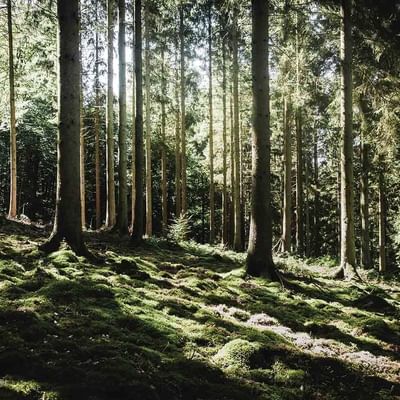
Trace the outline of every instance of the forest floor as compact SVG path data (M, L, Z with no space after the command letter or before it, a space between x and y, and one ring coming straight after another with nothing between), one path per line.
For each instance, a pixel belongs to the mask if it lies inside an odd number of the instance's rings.
M127 240L103 233L87 233L89 249L105 258L96 266L64 249L45 257L36 250L48 233L40 229L16 223L4 222L0 228L0 400L38 399L47 400L83 399L87 400L226 399L280 399L400 399L400 279L395 277L382 281L370 278L362 283L336 281L329 278L333 267L322 261L306 262L292 258L277 258L278 266L290 284L285 287L259 279L247 279L244 274L244 255L190 243L177 246L154 239L139 249L132 248Z

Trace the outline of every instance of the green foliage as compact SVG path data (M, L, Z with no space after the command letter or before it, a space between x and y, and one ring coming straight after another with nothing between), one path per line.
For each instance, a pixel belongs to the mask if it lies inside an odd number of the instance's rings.
M186 215L181 215L173 220L173 221L169 227L168 238L173 241L177 243L180 243L187 240L190 232L190 217Z

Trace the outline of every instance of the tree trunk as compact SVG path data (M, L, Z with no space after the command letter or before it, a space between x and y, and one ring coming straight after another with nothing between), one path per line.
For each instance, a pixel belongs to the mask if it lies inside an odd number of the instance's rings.
M341 159L341 264L342 274L346 278L352 278L356 273L355 248L354 223L354 203L353 180L353 145L352 118L353 114L352 109L352 49L351 22L352 0L342 0L341 5L341 15L342 19L341 36L341 89L342 93L341 106L341 124L342 136Z
M209 158L210 180L209 197L210 195L210 221L209 219L210 227L210 235L209 240L212 245L215 241L215 196L214 173L214 141L213 134L214 136L213 127L213 87L212 78L213 80L212 69L212 6L210 2L209 10L208 19L209 59Z
M235 8L233 17L232 36L233 64L232 68L233 78L233 106L234 128L234 177L235 179L233 191L234 195L234 248L237 252L243 250L242 238L241 236L242 232L241 215L240 188L240 145L239 108L238 77L238 47L237 16L238 11Z
M132 111L132 120L131 135L132 133L131 142L131 153L132 157L131 166L131 229L133 230L135 215L135 208L136 188L135 183L136 179L135 158L135 132L136 104L136 82L135 71L136 67L135 56L135 37L134 28L133 26L132 49ZM135 18L135 5L133 0L132 2L132 11L133 21Z
M15 97L14 67L13 40L12 8L11 4L11 0L7 0L7 11L8 33L9 66L9 89L10 111L10 194L8 218L17 218L17 159L16 136L16 120Z
M82 229L85 230L86 228L86 200L85 179L85 128L84 121L83 98L83 93L82 84L81 82L80 97L80 187L81 217Z
M146 237L152 237L152 179L151 156L151 125L150 114L151 110L150 103L150 63L149 22L149 14L148 3L146 0L145 5L145 68L146 72L145 79L146 108L146 117L145 121L146 129Z
M283 248L283 252L291 252L291 238L292 216L292 149L290 125L290 117L291 113L290 102L285 96L284 101L284 188L283 211L283 234L282 232Z
M226 46L225 37L223 37L222 42L222 96L223 118L223 180L222 203L222 244L224 245L228 244L228 210L227 187L227 115L226 92Z
M186 144L186 111L185 98L186 94L185 81L185 59L184 50L185 46L184 35L184 11L183 9L184 5L182 1L180 8L180 32L179 30L180 38L180 71L181 109L181 180L182 197L181 201L182 209L182 215L186 215L188 210L187 205L187 167Z
M180 217L182 212L182 206L181 202L182 198L181 173L181 159L182 161L181 152L181 138L180 107L180 99L179 92L180 94L179 85L180 87L179 72L178 60L179 46L177 39L175 43L176 51L176 56L175 61L176 65L175 72L175 90L176 112L175 118L176 122L175 131L175 167L176 171L175 178L175 186L176 218ZM178 32L176 36L179 37Z
M106 166L107 192L106 227L111 228L115 225L116 221L115 187L114 172L114 128L113 105L113 101L114 97L113 92L113 52L114 14L114 0L108 0L107 7L107 23L108 27L107 40L107 101L106 124L106 133L107 137L106 144Z
M230 246L234 247L235 220L235 200L234 193L235 187L234 189L235 183L235 169L234 146L234 128L233 105L233 87L231 83L230 88L230 180L231 194L230 199L231 197L230 206Z
M306 257L310 257L310 206L309 208L310 203L309 198L310 198L309 194L310 190L309 184L310 180L309 177L310 165L310 161L308 156L308 152L306 149L305 171L305 255Z
M161 77L161 120L161 134L162 138L161 159L161 181L162 203L162 229L163 235L167 235L168 221L168 209L167 186L167 168L166 145L166 114L165 107L167 98L166 89L167 84L166 80L165 63L165 44L163 43L161 51L162 64Z
M119 10L119 29L118 40L119 62L119 131L118 135L119 157L118 173L119 183L118 209L117 220L118 230L121 235L128 233L127 193L127 115L126 92L126 54L125 31L125 12L126 14L125 0L119 0L118 6Z
M57 192L55 221L53 231L49 239L40 249L46 252L55 251L63 238L78 255L88 255L82 236L80 193L80 163L79 159L80 125L80 84L79 39L79 0L64 1L60 0L57 3L57 12L59 27L58 39L59 65L58 115L59 125L57 145L58 149L57 178Z
M135 130L135 187L136 191L135 202L135 215L132 233L132 239L134 243L138 244L143 240L144 228L144 223L143 190L143 173L144 163L143 140L143 104L142 81L142 27L141 23L142 7L142 0L135 0L135 56L136 78L136 107Z
M252 179L251 202L251 218L249 242L247 258L247 273L254 276L262 275L270 279L276 279L277 275L272 257L272 224L271 201L270 162L270 122L269 99L268 44L269 19L268 14L269 1L264 0L252 0L252 61L253 91L253 119L252 142Z
M313 154L313 161L314 183L315 191L314 195L313 230L313 242L314 246L313 253L315 257L320 256L320 248L319 225L320 221L319 220L319 176L318 153L318 132L315 127L314 133Z
M98 2L96 1L96 22L95 45L95 124L94 128L95 134L95 196L96 218L96 223L95 225L96 229L99 229L101 225L101 203L100 170L100 115L99 111L100 107L100 99L99 92L100 88L99 75L99 35L97 29L97 23L98 19L97 14Z
M366 136L368 132L367 107L364 99L360 97L359 102L359 107L361 118L360 152L361 158L361 169L360 192L360 203L361 225L361 266L364 268L371 268L370 240L369 233L369 146L366 142Z
M383 274L387 271L386 254L386 208L385 187L385 183L383 167L381 161L379 168L379 221L379 273Z

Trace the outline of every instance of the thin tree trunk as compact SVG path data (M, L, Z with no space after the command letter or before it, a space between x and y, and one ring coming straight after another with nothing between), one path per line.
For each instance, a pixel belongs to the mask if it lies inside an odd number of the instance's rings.
M364 268L370 268L371 266L370 241L369 232L369 147L367 142L366 144L366 136L368 132L368 123L366 114L367 112L365 100L361 98L359 100L359 106L361 118L360 152L361 158L361 169L360 192L360 203L361 225L361 266Z
M352 47L351 24L352 0L342 0L341 7L342 26L341 29L341 89L342 93L341 106L342 143L341 154L341 273L346 278L353 278L356 274L355 246L354 225L354 206L353 177L353 138L352 125L353 121L352 100Z
M8 33L9 67L9 89L10 111L10 194L8 218L16 218L17 214L17 158L16 135L16 118L15 95L14 61L13 46L13 35L12 12L11 0L7 0L7 11Z
M243 250L242 237L241 209L240 194L240 150L239 113L239 108L238 77L238 47L237 16L237 11L235 8L234 13L232 31L233 67L232 65L233 81L233 106L234 128L234 162L235 166L234 171L234 175L235 179L233 193L234 191L234 250L239 251Z
M96 22L95 45L95 124L94 128L95 132L95 189L96 221L95 229L99 229L101 225L101 198L100 175L100 113L99 115L100 102L99 89L100 91L99 72L99 35L97 29L97 19L98 21L97 12L98 2L96 1Z
M182 188L182 198L181 202L182 208L182 215L186 215L188 210L187 203L187 167L186 144L186 111L185 98L186 94L185 81L185 58L184 51L185 47L184 34L184 14L183 9L184 5L181 1L180 10L180 67L181 65L180 72L181 108L181 170Z
M118 135L119 157L118 173L119 183L118 209L117 220L118 230L121 235L128 233L127 193L127 114L126 91L126 54L125 31L125 12L126 14L125 0L119 0L119 29L118 40L119 62L119 130Z
M131 153L132 157L131 166L131 226L132 231L133 229L135 217L135 206L136 190L136 186L135 182L136 180L135 157L135 134L136 102L136 81L135 72L136 68L135 55L135 30L133 25L132 28L132 86L132 120L131 135L132 133L131 142ZM135 18L135 5L133 0L132 3L132 8L133 22Z
M145 78L146 112L145 122L146 128L146 203L146 237L152 237L152 185L151 152L151 125L150 114L151 110L150 103L150 55L149 30L149 17L148 0L145 4L145 69L146 73Z
M116 224L115 184L114 175L114 128L113 105L113 101L114 97L113 92L113 55L114 11L114 0L108 0L107 7L107 22L108 26L107 39L107 101L106 124L106 133L107 137L106 144L106 162L107 196L106 219L106 227L111 228Z
M379 168L379 187L378 185L379 193L379 273L383 274L387 271L386 253L386 208L385 187L385 183L383 167L381 161Z
M175 43L176 51L176 55L175 62L176 66L175 71L175 95L176 107L175 124L176 122L175 131L175 167L176 171L175 176L175 190L176 212L176 218L180 217L182 212L182 206L181 201L182 197L181 176L181 159L181 136L180 109L179 84L180 86L179 73L178 58L179 48L178 39ZM177 33L176 37L180 36Z
M83 90L81 86L80 93L80 187L81 217L82 229L84 230L86 227L86 200L85 179L85 136L84 138L85 132L84 118L83 101Z
M161 134L162 138L161 159L161 180L162 202L162 231L165 236L167 234L168 222L168 208L167 185L167 168L166 145L166 112L165 107L167 98L166 91L166 86L165 57L165 46L163 43L161 51L162 64L161 77L161 97Z
M249 242L247 258L247 273L256 276L262 275L270 279L278 279L272 257L272 222L271 199L270 164L270 126L269 93L268 48L268 14L269 0L252 0L252 65L253 87L253 119L252 142L252 180L251 203L251 220Z
M52 234L47 242L40 249L46 252L55 251L63 238L79 256L89 254L84 244L82 234L80 194L80 157L79 153L80 133L80 79L79 34L79 0L64 1L58 0L57 5L57 12L59 28L58 39L59 78L58 99L58 111L59 125L57 145L58 150L56 216Z
M283 252L291 252L291 238L292 216L292 149L290 125L290 117L291 113L290 102L285 96L284 101L284 188L283 211L283 231L282 235L283 245Z
M310 180L309 177L310 165L310 161L308 156L308 152L306 150L305 171L305 255L306 257L310 257L310 206L309 208L310 203L309 198L310 198L309 194L310 190L309 184Z
M234 204L235 204L234 192L235 188L234 189L235 183L235 169L234 146L234 128L233 105L233 87L231 83L230 92L230 185L231 189L230 198L231 198L230 205L230 244L233 248L234 246L235 219L235 208Z
M215 242L215 196L214 173L214 141L213 134L214 136L213 127L213 85L212 81L213 77L212 64L212 15L211 2L209 8L208 22L209 50L209 117L209 158L210 180L209 197L210 195L210 235L209 239L211 244Z
M315 189L314 197L313 230L313 239L314 247L313 251L315 257L320 255L320 249L319 226L319 176L318 153L318 132L315 127L314 133L313 154L314 185Z
M223 180L222 203L222 244L228 244L228 214L227 181L227 115L226 92L226 47L225 36L222 40L222 96L223 118Z
M142 0L135 0L135 55L136 77L136 107L135 130L135 179L136 177L135 184L136 191L135 202L135 215L132 233L132 241L137 244L143 240L144 228L144 223L143 190L143 173L144 163L143 140L143 104L142 81L142 27L141 23L142 9Z

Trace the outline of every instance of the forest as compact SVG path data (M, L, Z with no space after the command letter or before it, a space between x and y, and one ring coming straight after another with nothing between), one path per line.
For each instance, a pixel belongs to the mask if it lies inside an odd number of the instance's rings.
M400 400L400 25L400 2L394 0L0 0L0 400L346 400Z

